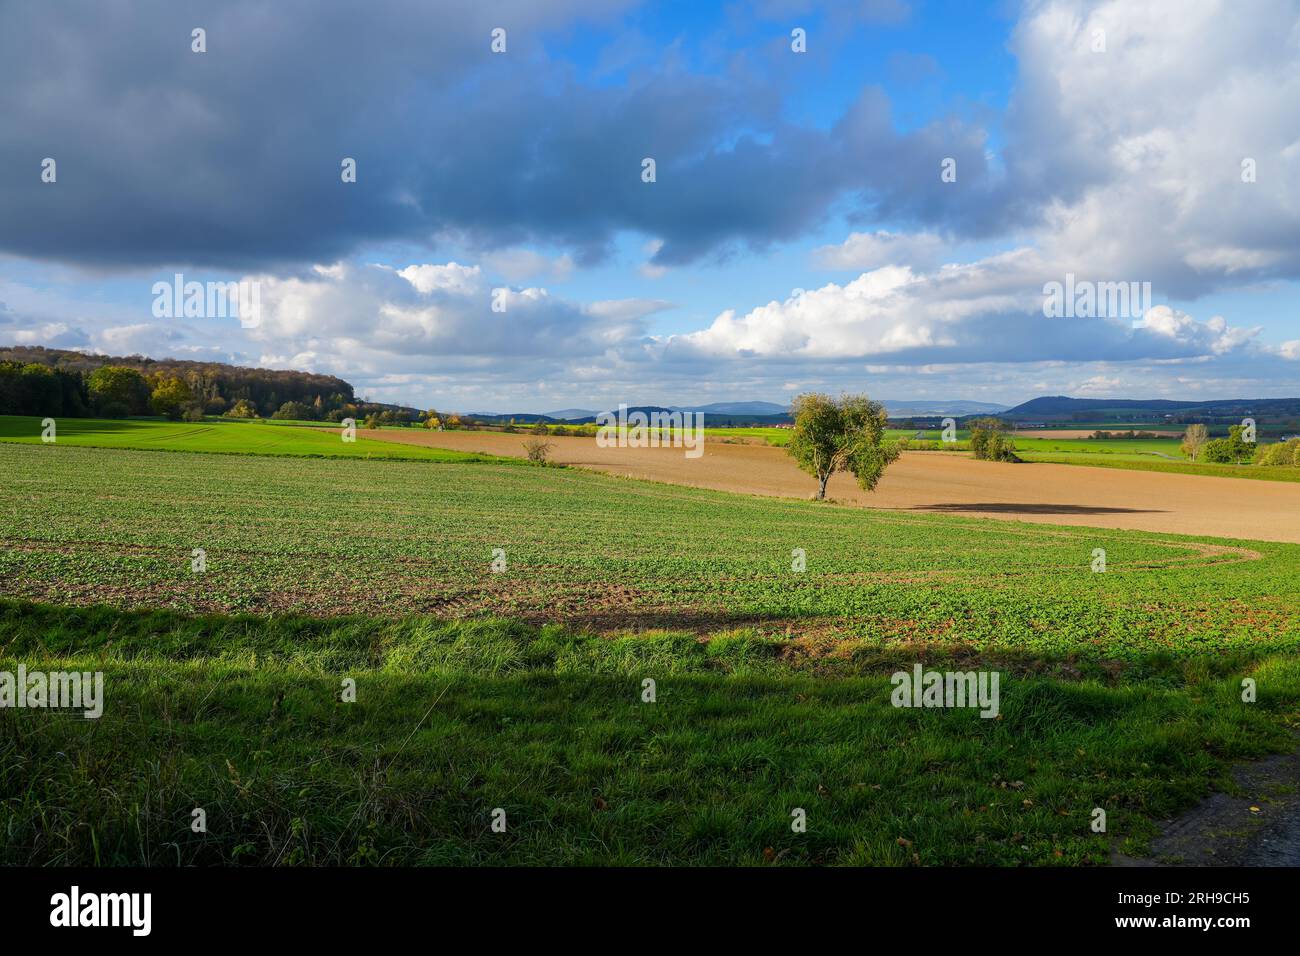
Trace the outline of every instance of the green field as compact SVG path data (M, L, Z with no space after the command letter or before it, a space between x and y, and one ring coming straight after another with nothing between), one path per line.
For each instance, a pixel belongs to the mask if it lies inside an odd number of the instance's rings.
M141 419L107 420L66 418L58 421L58 443L72 446L303 457L329 457L460 462L502 460L486 455L374 440L361 428L354 443L343 443L331 423L210 419L198 424ZM1182 460L1178 439L1144 440L1064 440L1016 438L1017 453L1027 461L1077 464L1159 472L1300 482L1300 468L1193 463ZM710 429L705 431L707 441L762 442L783 448L789 442L790 430L771 428ZM0 442L41 444L41 420L33 417L0 416ZM967 432L958 432L958 442L948 453L969 454ZM914 431L889 430L891 439L916 436ZM938 441L939 432L923 432L923 440ZM521 441L527 437L527 429L520 428Z
M1181 450L1181 440L1176 438L1162 439L1055 439L1018 436L1013 439L1019 452L1037 455L1055 455L1060 456L1076 454L1093 456L1112 455L1134 458L1160 457L1181 461L1185 460Z
M787 446L793 430L773 427L736 427L734 428L705 428L706 441L744 440L749 443L764 443L778 447ZM890 437L897 437L894 433L890 431Z
M63 418L57 420L56 445L234 454L251 454L301 457L332 457L463 461L486 460L491 457L425 447L388 443L365 438L365 429L358 428L356 442L346 442L325 423L300 423L212 419L196 423L133 419L118 420ZM42 419L33 417L0 416L0 441L42 445Z
M1224 776L1229 761L1285 748L1300 717L1300 547L879 512L622 480L580 471L488 463L194 455L59 445L0 444L11 507L0 513L0 668L99 669L106 673L106 714L96 722L42 711L0 711L0 863L376 863L1100 864L1117 845L1137 851L1159 818L1187 805ZM888 675L914 665L998 671L1003 680L998 720L966 710L892 708ZM1090 832L1093 808L1108 810L1109 834ZM208 833L190 832L192 808L207 809ZM1258 681L1259 702L1241 702L1240 680ZM792 809L807 810L808 832L791 832ZM357 681L356 703L337 699L345 677ZM1107 572L1090 571L1094 548L1107 550ZM495 807L507 812L507 833L490 830ZM645 678L657 682L655 703L641 701ZM205 550L206 571L191 570L193 548ZM791 569L794 548L806 551L807 570ZM504 550L505 571L492 571L493 548Z

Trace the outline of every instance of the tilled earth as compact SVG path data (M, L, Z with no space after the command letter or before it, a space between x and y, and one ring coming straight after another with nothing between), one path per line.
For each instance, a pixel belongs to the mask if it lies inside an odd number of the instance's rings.
M1011 464L977 461L962 453L908 452L889 468L875 492L863 492L848 474L836 474L828 485L828 496L838 501L883 509L924 511L1032 522L1300 543L1300 483L1270 482L1045 463ZM703 457L687 458L682 448L600 448L594 438L553 437L552 461L624 476L754 495L809 498L815 490L815 480L799 470L785 450L769 446L706 443ZM479 431L387 430L367 432L369 438L522 458L529 435Z

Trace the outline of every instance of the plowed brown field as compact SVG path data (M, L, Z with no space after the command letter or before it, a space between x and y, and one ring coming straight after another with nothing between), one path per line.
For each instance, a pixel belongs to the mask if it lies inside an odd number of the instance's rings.
M960 453L906 452L886 473L875 493L862 492L848 474L836 474L828 486L829 498L884 509L942 512L1022 521L1300 543L1300 483L1260 481L1042 463L1009 464L977 461ZM552 461L620 475L697 487L768 496L810 498L815 490L814 479L798 470L785 450L768 446L706 443L704 456L689 460L680 448L600 448L593 438L553 438ZM494 432L436 432L394 429L364 432L367 438L523 458L526 435Z

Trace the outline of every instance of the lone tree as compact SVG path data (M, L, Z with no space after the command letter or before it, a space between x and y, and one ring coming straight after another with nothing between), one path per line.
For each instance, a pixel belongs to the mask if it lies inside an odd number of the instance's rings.
M883 406L864 395L843 395L838 400L822 393L807 393L797 396L793 402L794 430L788 450L800 468L818 479L817 500L824 500L828 479L837 471L851 471L864 491L874 490L885 468L900 455L897 445L883 441L887 416Z
M1196 461L1203 446L1207 443L1209 439L1207 426L1203 424L1193 424L1188 426L1184 435L1181 448L1185 456L1192 461Z

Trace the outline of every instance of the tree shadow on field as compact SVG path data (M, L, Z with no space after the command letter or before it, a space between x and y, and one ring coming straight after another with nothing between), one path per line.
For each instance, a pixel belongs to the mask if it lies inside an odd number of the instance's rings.
M937 503L935 504L913 506L910 510L956 513L974 512L1051 515L1055 514L1068 515L1088 515L1154 513L1167 513L1158 509L1148 509L1061 504L1032 503Z

